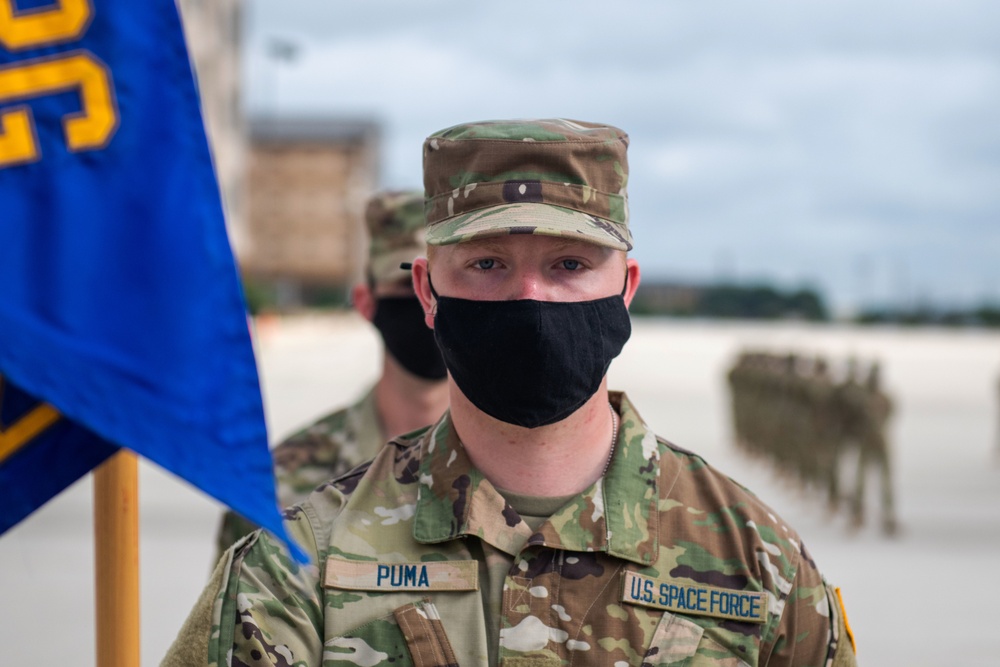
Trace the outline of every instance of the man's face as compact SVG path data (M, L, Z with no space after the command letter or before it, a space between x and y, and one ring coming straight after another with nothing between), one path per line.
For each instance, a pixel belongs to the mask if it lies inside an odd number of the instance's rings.
M374 320L379 298L400 297L414 297L413 283L409 277L404 277L396 281L390 282L380 282L371 287L365 282L355 285L352 290L351 299L355 309L369 322Z
M628 272L628 282L625 297L626 305L630 302L639 281L638 264L623 252L572 239L535 235L505 235L434 248L431 262L420 258L414 264L414 281L418 295L424 304L428 326L433 327L434 301L428 286L428 270L435 289L439 295L476 300L513 300L526 299L569 302L593 300L622 293Z
M411 278L407 276L392 282L385 282L377 283L373 289L373 295L376 299L386 297L410 297L414 296L414 292Z

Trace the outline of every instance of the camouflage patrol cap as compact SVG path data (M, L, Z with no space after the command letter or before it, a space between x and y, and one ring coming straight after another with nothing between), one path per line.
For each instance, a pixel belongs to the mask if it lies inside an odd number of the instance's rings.
M424 233L424 201L423 192L416 190L399 191L394 190L378 192L370 198L366 207L365 220L370 240L368 266L368 271L374 283L382 284L411 278L410 273L400 268L400 263L409 262L425 252Z
M613 126L563 119L486 121L457 125L431 135L425 140L423 158L428 245L444 245L504 234L535 234L574 238L623 251L633 248L628 222L627 183L628 176L627 157L628 135Z

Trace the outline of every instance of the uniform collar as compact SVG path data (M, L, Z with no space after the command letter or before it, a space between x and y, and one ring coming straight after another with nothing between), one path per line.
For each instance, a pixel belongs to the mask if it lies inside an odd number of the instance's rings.
M608 473L558 511L533 534L492 485L471 463L453 428L448 412L422 439L418 498L414 518L414 537L420 543L437 543L474 535L513 556L527 544L572 551L599 551L643 565L650 565L657 556L659 543L657 509L661 481L660 450L655 436L643 422L624 394L612 391L609 396L621 419L618 442Z
M356 437L359 447L359 460L367 460L373 458L378 452L387 439L377 407L375 393L377 384L371 388L360 400L351 407L357 417L356 426L357 430Z

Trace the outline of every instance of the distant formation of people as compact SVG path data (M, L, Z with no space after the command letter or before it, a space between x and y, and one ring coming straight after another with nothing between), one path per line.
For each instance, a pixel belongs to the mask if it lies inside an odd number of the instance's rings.
M875 361L862 370L855 358L848 359L838 374L834 373L825 359L747 350L742 352L728 373L735 438L740 449L752 457L768 459L782 475L798 481L804 488L823 494L831 512L837 512L846 506L852 528L860 528L865 522L866 483L872 471L877 473L880 484L881 529L887 535L895 534L899 527L895 511L890 442L887 437L887 425L893 409L891 400L882 389L879 364ZM857 461L852 490L845 496L841 477L843 470L852 459Z
M996 384L998 403L997 422L995 442L995 450L996 459L1000 462L1000 377L998 377Z

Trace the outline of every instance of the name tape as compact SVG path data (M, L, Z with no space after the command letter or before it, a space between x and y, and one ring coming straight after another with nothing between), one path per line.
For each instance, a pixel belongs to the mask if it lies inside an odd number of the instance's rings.
M384 563L373 561L355 561L330 557L326 561L324 580L324 587L351 590L389 592L416 591L478 591L478 561L447 561Z
M671 580L653 578L626 570L623 577L622 602L686 614L721 618L753 623L766 623L766 593L742 591L709 586L692 585Z

